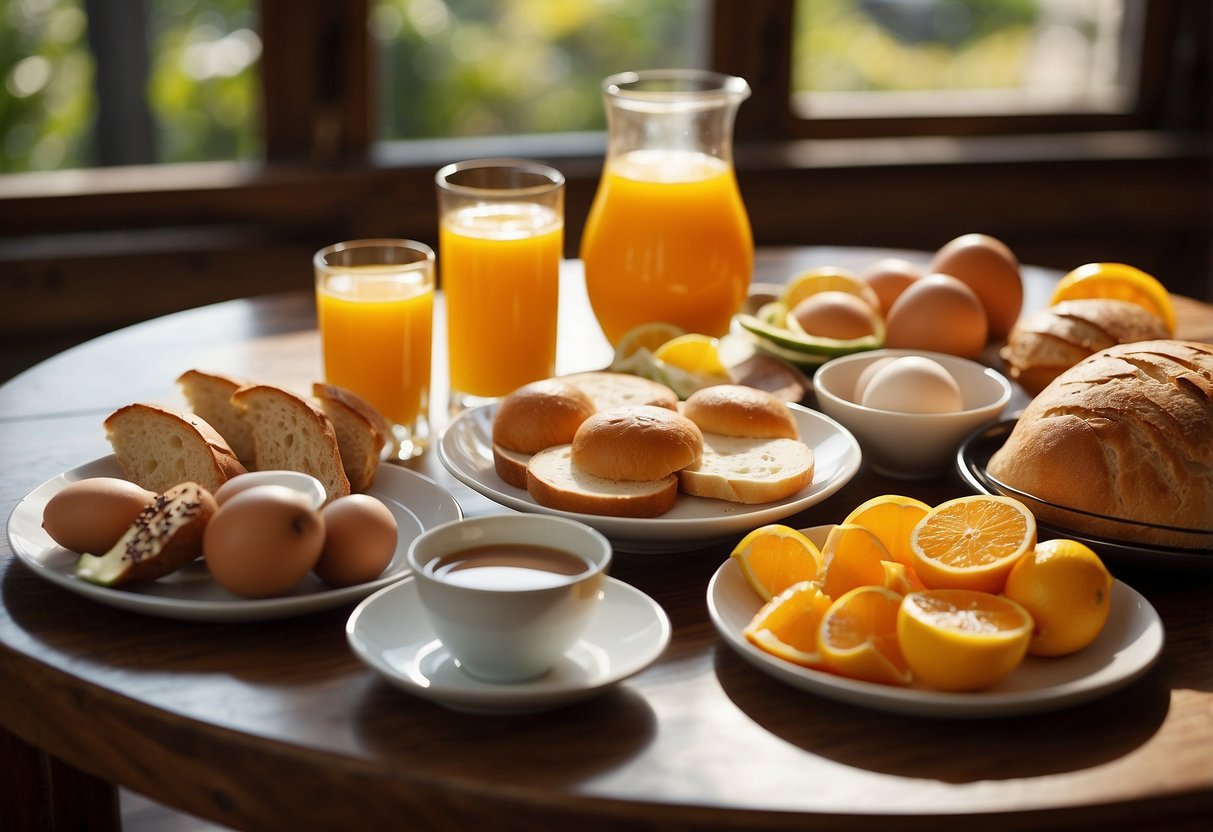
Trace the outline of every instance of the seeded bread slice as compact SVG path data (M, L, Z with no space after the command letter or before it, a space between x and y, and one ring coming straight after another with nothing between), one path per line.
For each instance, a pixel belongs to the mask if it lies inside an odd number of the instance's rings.
M800 440L784 438L755 438L728 436L703 432L703 454L699 461L677 472L682 491L692 495L749 504L763 503L786 498L812 483L815 461L812 450Z
M255 448L255 467L260 470L294 470L314 475L325 486L329 501L350 494L350 481L345 473L334 426L328 416L315 404L285 389L265 384L243 386L233 394L232 401L243 409L245 418L252 428Z
M579 469L572 463L572 444L545 449L532 456L526 468L527 491L541 505L566 511L589 514L628 517L656 517L669 511L677 501L678 479L674 474L656 481L616 481L595 476Z
M182 482L192 481L212 492L229 479L247 470L223 437L207 422L199 416L147 403L134 403L118 409L105 420L104 429L126 478L149 491L159 494Z

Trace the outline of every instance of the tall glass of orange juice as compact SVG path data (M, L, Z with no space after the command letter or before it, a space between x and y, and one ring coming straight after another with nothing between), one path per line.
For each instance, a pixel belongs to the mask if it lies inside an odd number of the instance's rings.
M592 309L608 340L615 344L632 327L655 320L676 324L687 331L723 336L745 298L753 268L753 244L751 228L735 177L732 155L732 129L737 109L749 94L749 87L742 78L697 70L653 70L608 76L603 85L608 123L608 148L602 177L582 236L581 252Z
M314 255L317 313L322 344L325 380L354 392L375 407L392 425L393 436L392 459L409 459L422 453L428 443L433 311L435 283L435 255L431 247L417 241L394 239L371 239L339 243L322 249Z
M451 398L451 413L498 398L526 383L551 376L555 370L559 273L563 241L563 175L548 166L525 160L489 159L456 163L442 168L436 175L439 221L440 279L446 302Z

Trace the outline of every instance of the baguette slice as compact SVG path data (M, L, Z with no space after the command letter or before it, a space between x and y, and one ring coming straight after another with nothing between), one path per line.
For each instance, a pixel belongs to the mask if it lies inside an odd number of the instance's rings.
M222 436L201 417L152 404L134 403L115 410L104 422L107 437L126 478L149 491L159 494L182 482L193 481L211 493L229 479L247 470Z
M652 481L615 481L595 476L579 469L572 463L572 445L562 445L543 450L532 456L527 467L527 489L534 500L541 505L566 511L588 514L627 517L656 517L669 511L677 501L678 479L675 475Z
M345 472L334 427L330 419L318 406L287 390L269 385L255 384L242 387L231 398L241 408L253 430L256 466L259 470L295 470L313 475L325 486L329 502L350 493L350 484Z
M252 430L243 418L242 411L231 402L231 394L249 382L221 374L190 369L176 379L192 411L211 425L225 440L245 467L251 467L255 461Z
M729 436L704 432L704 452L700 460L678 472L680 488L691 495L748 504L763 503L785 498L799 491L812 482L815 462L812 450L801 441L787 438L756 438Z
M313 384L312 391L321 408L333 424L345 473L352 492L365 492L373 486L381 455L391 435L391 426L373 405L353 392L339 386L318 382Z

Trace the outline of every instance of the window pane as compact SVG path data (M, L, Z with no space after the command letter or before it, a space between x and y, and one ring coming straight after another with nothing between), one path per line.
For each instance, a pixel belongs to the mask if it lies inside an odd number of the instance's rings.
M797 0L793 57L794 107L803 115L821 117L1070 112L1116 112L1128 109L1136 82L1135 58L1139 37L1141 4L1126 0Z
M257 66L261 42L254 29L257 0L9 0L0 17L0 173L113 164L197 161L250 158L259 155Z
M599 89L602 78L614 72L660 67L700 67L706 59L707 4L702 0L377 0L372 11L372 31L380 49L380 138L393 139L496 135L603 129L605 121Z

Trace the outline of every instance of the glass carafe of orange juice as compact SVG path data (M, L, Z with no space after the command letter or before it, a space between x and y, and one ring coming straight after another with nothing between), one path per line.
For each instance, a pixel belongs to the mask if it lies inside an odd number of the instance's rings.
M590 302L606 337L614 344L634 326L653 321L671 322L688 331L723 336L745 297L753 269L753 243L750 223L739 192L732 160L732 132L738 106L750 95L748 84L741 78L701 70L656 70L610 75L603 84L608 126L608 147L602 176L583 234L581 250Z

